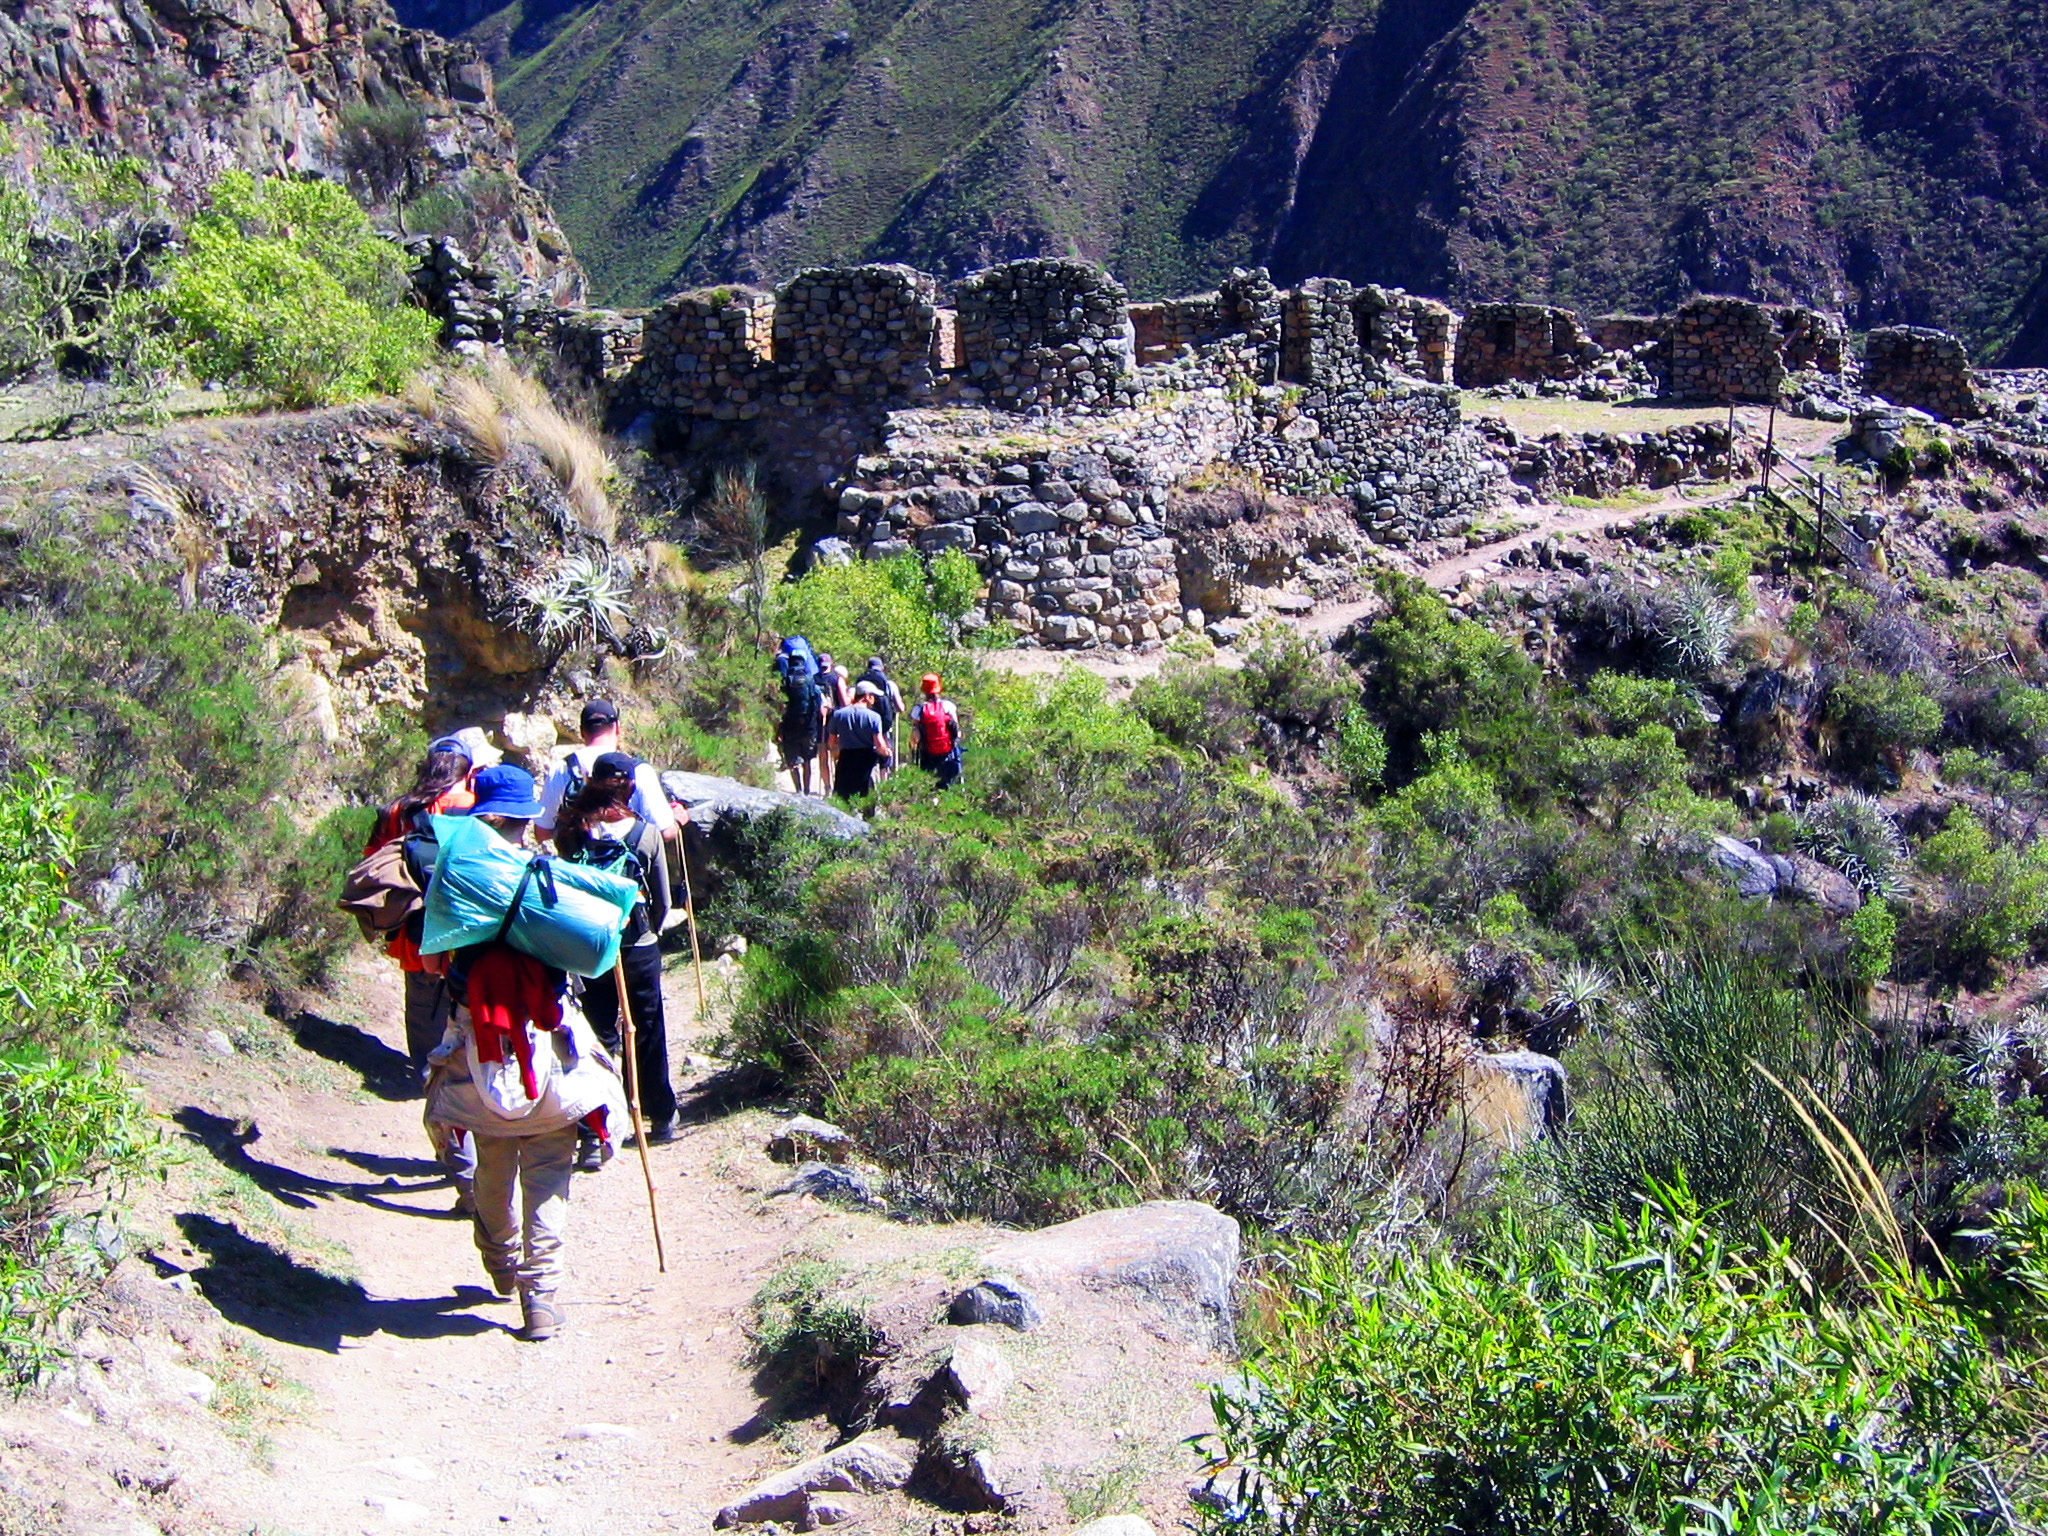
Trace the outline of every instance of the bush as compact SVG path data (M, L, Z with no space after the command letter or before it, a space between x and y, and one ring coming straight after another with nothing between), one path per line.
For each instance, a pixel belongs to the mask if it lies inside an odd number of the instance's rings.
M104 882L111 923L125 945L131 1007L163 1007L188 994L197 979L226 965L264 910L272 877L299 842L279 802L300 763L289 703L273 689L273 656L253 628L238 618L206 611L182 611L172 594L124 573L100 570L82 549L59 540L34 536L0 562L0 771L17 772L40 761L79 786L81 883Z
M880 654L900 674L913 677L940 664L945 651L943 628L926 582L925 568L915 555L906 554L882 561L856 561L841 565L813 567L795 582L775 589L770 600L766 621L778 634L804 634L819 654L829 654L856 673L867 655Z
M1347 777L1356 793L1365 794L1382 785L1387 767L1388 749L1385 734L1362 705L1354 703L1346 708L1339 720L1335 759L1338 767Z
M1941 730L1944 712L1915 675L1894 676L1872 671L1852 671L1837 680L1827 693L1823 717L1837 731L1835 757L1848 771L1867 774L1879 771L1897 772L1911 753L1932 743Z
M1918 939L1922 960L1930 969L1982 973L1999 964L2021 960L2048 935L2048 851L2037 843L2021 847L1995 844L1988 830L1966 806L1953 809L1941 829L1923 843L1916 857L1920 870L1938 884L1934 901L1921 909Z
M1883 902L1903 897L1908 885L1908 861L1904 839L1895 821L1876 799L1854 791L1843 791L1832 795L1800 817L1796 837L1798 847L1848 877L1862 892Z
M122 985L117 954L97 947L100 936L84 925L65 888L76 859L75 796L68 783L31 772L0 786L0 837L11 856L0 864L0 1116L0 1371L17 1383L33 1378L55 1348L48 1329L82 1281L59 1219L77 1194L105 1176L137 1171L145 1164L149 1145L140 1108L129 1096L112 1061L112 1026Z
M161 292L147 297L165 313L185 367L195 375L288 406L327 404L378 392L395 393L432 354L439 327L428 314L405 303L407 284L402 253L376 235L363 211L345 191L331 183L267 178L260 182L239 171L226 173L212 188L210 206L190 223L184 249L166 271Z
M1652 1195L1641 1209L1545 1244L1511 1231L1490 1255L1401 1258L1362 1268L1357 1252L1308 1246L1288 1254L1283 1289L1248 1389L1215 1392L1220 1457L1250 1474L1246 1495L1201 1519L1208 1532L1391 1533L1555 1531L1567 1536L1662 1536L1683 1531L1992 1532L2034 1514L2025 1474L2027 1363L2001 1360L1982 1317L1946 1287L1897 1275L1878 1280L1862 1306L1820 1300L1790 1247L1764 1238L1724 1239L1682 1189Z

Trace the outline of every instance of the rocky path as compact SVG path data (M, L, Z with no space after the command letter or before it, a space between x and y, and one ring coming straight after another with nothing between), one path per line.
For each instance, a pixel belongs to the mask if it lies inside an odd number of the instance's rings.
M296 1251L331 1254L347 1282L276 1253L252 1254L204 1214L180 1222L195 1281L226 1317L255 1334L279 1371L309 1390L311 1410L271 1430L271 1476L237 1500L270 1516L262 1528L314 1536L401 1529L544 1532L572 1536L707 1528L716 1507L800 1448L761 1415L744 1336L749 1299L769 1272L818 1225L855 1220L812 1202L765 1198L761 1186L779 1172L762 1157L759 1115L701 1120L651 1156L666 1237L668 1273L658 1275L637 1155L627 1150L602 1173L574 1181L568 1261L570 1328L542 1346L517 1340L518 1306L489 1292L472 1247L469 1222L451 1214L451 1192L423 1151L418 1100L406 1097L394 978L381 966L364 966L324 1031L301 1037L363 1076L362 1094L292 1093L248 1103L257 1131L250 1139L238 1082L200 1089L174 1117L231 1176L253 1182L288 1210ZM671 974L671 1020L690 1019L686 974ZM689 1045L687 1027L672 1033L678 1054ZM766 1177L734 1179L740 1166Z

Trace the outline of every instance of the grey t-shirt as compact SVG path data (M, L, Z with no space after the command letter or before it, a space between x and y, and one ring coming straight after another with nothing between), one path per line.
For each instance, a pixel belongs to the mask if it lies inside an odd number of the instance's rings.
M833 712L829 722L828 735L835 739L840 750L873 750L878 739L884 734L881 718L873 709L863 705L848 705Z

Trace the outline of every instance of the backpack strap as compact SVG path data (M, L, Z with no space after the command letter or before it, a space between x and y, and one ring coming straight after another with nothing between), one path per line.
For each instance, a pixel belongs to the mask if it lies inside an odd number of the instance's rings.
M558 898L549 855L539 854L530 860L519 881L494 941L504 943L522 905L525 893L530 883L537 884L541 891L543 906L554 907Z

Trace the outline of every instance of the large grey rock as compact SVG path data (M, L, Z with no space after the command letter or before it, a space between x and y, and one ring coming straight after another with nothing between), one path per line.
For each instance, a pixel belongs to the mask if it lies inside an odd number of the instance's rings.
M708 837L714 836L725 821L747 822L780 809L787 809L812 830L846 841L867 835L868 823L818 798L750 786L731 779L667 769L659 777L670 798L688 807L692 824Z
M878 1206L883 1203L858 1171L819 1162L810 1162L802 1165L791 1179L771 1192L771 1196L807 1195L837 1204L866 1208Z
M1014 1372L1007 1359L995 1345L980 1338L968 1336L955 1344L945 1370L946 1386L969 1415L982 1418L993 1417L1000 1409L1007 1391L1014 1382Z
M1210 1206L1188 1201L1156 1201L1129 1208L1101 1212L1005 1241L981 1255L987 1269L1037 1284L1040 1293L1061 1293L1069 1305L1095 1298L1113 1298L1121 1305L1138 1305L1191 1341L1223 1349L1233 1339L1233 1292L1241 1250L1238 1223Z
M1097 1519L1072 1531L1069 1536L1156 1536L1154 1529L1144 1518L1136 1515L1113 1515Z
M794 1163L807 1152L816 1160L838 1162L853 1150L853 1137L842 1128L811 1116L798 1114L783 1122L768 1141L769 1156L778 1161Z
M1474 1060L1475 1071L1482 1079L1491 1077L1503 1083L1510 1091L1516 1110L1517 1125L1509 1127L1512 1140L1518 1141L1562 1130L1568 1109L1566 1069L1556 1059L1532 1050L1480 1054Z
M949 1306L948 1321L960 1325L999 1325L1018 1331L1028 1331L1043 1322L1042 1311L1030 1292L1006 1277L989 1277L957 1295Z
M877 1431L766 1479L717 1512L713 1524L720 1529L769 1521L807 1523L813 1493L863 1493L902 1487L911 1477L918 1453L916 1444L887 1431Z
M1773 855L1771 861L1778 874L1778 893L1788 899L1807 901L1819 906L1830 915L1838 918L1850 915L1862 905L1862 893L1855 884L1839 872L1806 855L1794 853L1789 855Z
M1716 835L1710 855L1712 862L1732 879L1739 894L1750 899L1767 899L1777 892L1779 881L1779 873L1772 859L1749 845L1724 835Z

